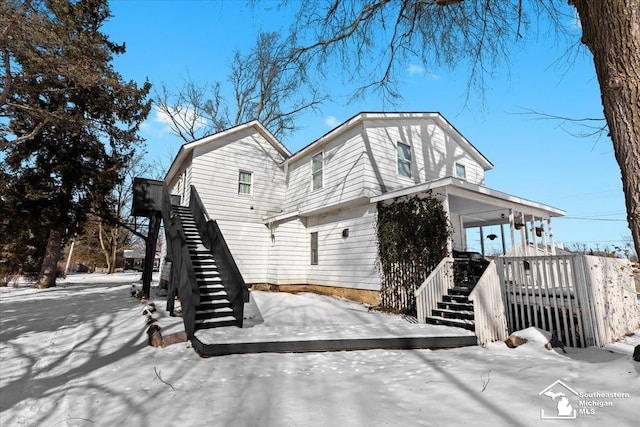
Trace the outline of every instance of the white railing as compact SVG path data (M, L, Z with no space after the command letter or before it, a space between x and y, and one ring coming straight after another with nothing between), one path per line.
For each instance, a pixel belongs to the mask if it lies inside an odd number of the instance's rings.
M513 331L532 326L551 332L555 331L565 344L574 347L601 346L622 336L637 327L637 317L628 313L638 313L634 307L635 301L628 297L631 293L633 282L630 268L625 260L572 254L568 255L519 257L500 257L497 261L497 271L503 294L509 330Z
M437 303L441 301L442 296L447 294L447 289L454 287L453 274L453 268L454 258L447 257L442 260L425 280L419 288L415 292L416 299L417 317L419 323L425 323L427 315L430 315L432 310L437 308Z
M470 294L469 299L473 304L475 331L479 344L483 344L499 340L506 340L508 337L507 321L500 282L500 278L498 274L495 261L491 261L481 277Z

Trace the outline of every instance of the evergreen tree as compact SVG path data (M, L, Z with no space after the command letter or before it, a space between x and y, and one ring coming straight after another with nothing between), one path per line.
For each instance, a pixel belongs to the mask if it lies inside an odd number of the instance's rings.
M97 206L97 211L109 211L109 195L116 184L122 181L125 168L141 141L137 135L140 123L149 115L150 103L147 99L151 84L140 87L132 81L126 83L110 64L115 55L124 53L124 46L112 42L99 29L110 16L106 0L44 0L28 2L25 9L22 2L3 2L4 15L2 29L12 28L7 34L3 31L2 61L11 65L4 68L0 83L2 90L0 113L3 121L0 157L4 160L3 173L6 178L7 192L1 209L11 211L16 215L27 215L29 219L19 223L32 235L47 235L37 285L42 288L55 285L56 268L62 246L67 237L78 230L86 220L89 209Z

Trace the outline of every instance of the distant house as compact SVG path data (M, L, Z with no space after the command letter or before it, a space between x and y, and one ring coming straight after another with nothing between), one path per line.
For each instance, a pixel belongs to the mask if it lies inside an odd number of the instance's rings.
M467 229L499 224L511 225L511 234L500 236L516 246L523 236L515 231L520 224L531 224L546 230L545 241L552 248L551 218L563 215L561 210L489 188L485 184L485 172L493 168L493 164L439 113L359 113L293 155L257 120L183 145L164 179L171 193L180 196L184 206L188 204L191 186L195 187L210 217L216 219L247 285L267 284L288 290L307 289L336 294L358 300L375 303L380 289L380 275L377 269L376 221L377 203L403 196L417 195L430 191L443 202L454 232L450 244L452 250L467 251Z

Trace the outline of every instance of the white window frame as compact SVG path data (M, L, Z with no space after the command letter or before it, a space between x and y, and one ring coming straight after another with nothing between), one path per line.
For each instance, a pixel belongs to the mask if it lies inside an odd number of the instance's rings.
M321 190L324 186L324 152L319 152L311 157L311 177L312 191ZM314 171L314 160L319 156L321 160L319 170ZM320 185L316 188L315 179L318 174L320 177Z
M243 196L251 196L253 193L253 172L245 170L239 170L238 179L238 195ZM243 175L249 175L249 182L242 181ZM249 192L245 192L241 191L244 186L248 186Z
M404 178L413 178L412 161L413 154L411 145L398 141L396 143L396 159L397 157L396 167L397 175ZM408 147L409 157L408 159L400 157L400 145ZM409 175L408 176L402 173L400 167L401 163L408 164Z
M466 166L460 163L456 162L454 166L455 168L455 176L458 178L465 180L467 179L466 170ZM462 171L462 173L459 172Z

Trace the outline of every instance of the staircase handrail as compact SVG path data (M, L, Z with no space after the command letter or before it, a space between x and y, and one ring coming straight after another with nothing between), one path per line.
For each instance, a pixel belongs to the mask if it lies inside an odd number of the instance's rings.
M443 295L447 293L447 289L454 287L453 274L453 267L454 259L451 257L445 257L440 262L424 281L420 287L415 292L416 300L417 318L419 323L425 323L427 315L430 315L431 311L437 308L437 304Z
M180 300L183 320L185 327L185 331L189 339L193 338L195 331L195 312L200 303L200 293L186 238L180 217L177 215L172 218L172 245L174 248L174 261L172 264L172 279L177 281L177 289Z
M245 282L217 223L217 221L210 218L195 187L191 185L190 200L189 205L195 221L197 229L204 246L211 251L215 259L218 270L233 310L234 315L238 322L238 326L242 327L244 303L249 301L249 292Z
M195 328L195 310L200 302L200 294L196 279L195 273L189 252L183 227L179 216L173 214L169 192L164 184L162 202L162 215L164 224L167 249L167 259L171 261L171 271L167 307L172 316L174 312L174 301L176 293L180 299L183 321L188 339L194 338Z
M475 331L479 344L508 339L508 332L506 314L500 280L497 268L496 263L493 259L484 270L482 275L476 284L468 297L469 301L473 303Z

